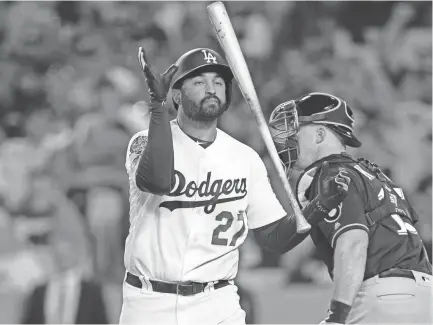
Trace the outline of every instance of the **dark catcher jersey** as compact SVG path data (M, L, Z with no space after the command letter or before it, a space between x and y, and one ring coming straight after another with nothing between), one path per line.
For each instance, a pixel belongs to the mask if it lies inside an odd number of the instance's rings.
M368 279L390 268L397 268L413 270L432 274L432 267L417 229L418 217L402 190L393 182L375 165L361 158L356 160L345 154L336 154L324 158L309 166L299 178L296 187L297 201L302 208L318 194L318 178L320 167L324 161L328 161L331 173L341 167L347 168L351 182L347 197L338 208L331 211L327 217L312 229L311 235L319 256L325 263L332 279L334 249L340 235L347 231L354 229L362 229L369 233L369 241L364 279Z

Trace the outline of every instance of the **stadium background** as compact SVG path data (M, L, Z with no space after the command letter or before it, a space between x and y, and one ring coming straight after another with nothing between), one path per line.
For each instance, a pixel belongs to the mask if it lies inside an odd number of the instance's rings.
M120 290L123 274L123 244L128 225L127 179L124 167L125 148L131 135L148 125L146 111L147 89L137 61L138 45L144 46L153 65L162 72L184 52L194 47L211 47L221 52L205 11L206 2L0 2L0 323L18 323L22 320L24 302L35 286L45 282L62 270L72 270L102 286L109 322L117 323L121 303ZM347 100L356 113L356 131L364 146L356 153L376 162L405 189L422 218L423 236L431 256L432 174L432 11L431 2L228 2L227 7L243 49L266 116L278 103L311 91L330 92ZM250 236L243 247L239 280L245 309L252 308L251 321L258 323L318 323L325 315L331 284L322 264L316 260L311 242L307 241L281 258L260 250ZM248 108L236 88L231 108L221 119L219 126L231 135L256 149L265 161L279 198L287 206Z

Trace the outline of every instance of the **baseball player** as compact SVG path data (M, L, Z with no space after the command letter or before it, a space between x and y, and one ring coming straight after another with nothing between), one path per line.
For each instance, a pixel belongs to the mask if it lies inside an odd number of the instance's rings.
M120 323L185 324L245 324L245 314L239 304L239 297L233 281L238 271L238 249L247 236L248 229L253 229L260 243L272 251L286 252L307 236L296 234L295 218L286 214L272 190L264 164L256 152L217 128L217 118L229 108L231 94L232 72L220 55L211 49L199 48L187 52L163 74L158 74L146 59L144 50L140 48L139 59L149 89L151 117L148 130L140 131L131 138L126 155L126 165L130 186L130 230L126 241L124 261L126 268ZM303 209L304 216L313 224L327 216L323 211L329 211L338 206L345 198L350 180L342 170L319 178L319 190L314 202ZM172 100L178 113L176 120L170 121L165 103L170 87L172 91Z
M351 180L347 197L337 208L333 210L311 230L311 237L334 282L334 289L327 317L322 323L338 323L345 324L362 323L377 324L392 323L405 324L409 323L424 324L431 324L433 319L430 311L433 304L431 293L432 279L432 268L418 232L418 217L401 188L386 176L377 165L364 159L354 159L346 153L346 147L361 147L360 143L353 133L354 121L353 113L346 102L332 95L321 93L311 93L299 99L282 103L272 113L270 119L270 128L281 158L287 167L303 171L297 182L296 193L300 206L305 206L316 195L319 188L318 175L323 175L323 161L329 162L329 167L325 174L343 168L347 171Z

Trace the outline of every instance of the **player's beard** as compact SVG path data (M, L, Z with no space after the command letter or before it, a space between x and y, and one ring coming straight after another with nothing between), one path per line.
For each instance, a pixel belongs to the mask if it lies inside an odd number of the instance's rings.
M205 122L209 122L213 121L222 115L226 111L225 106L217 96L212 95L204 97L199 103L189 100L187 100L182 103L184 114L189 118L194 121Z

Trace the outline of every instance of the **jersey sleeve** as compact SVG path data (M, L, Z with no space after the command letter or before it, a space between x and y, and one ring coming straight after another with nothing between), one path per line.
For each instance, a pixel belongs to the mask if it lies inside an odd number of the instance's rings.
M283 218L287 214L278 200L272 188L265 165L257 153L253 152L251 163L250 177L251 181L249 186L247 215L249 228L253 229L264 226Z
M330 244L333 249L339 236L347 231L354 229L361 229L369 232L365 215L365 206L360 187L356 185L354 178L356 177L353 173L349 173L351 180L348 191L348 195L344 201L335 209L331 210L326 218L318 224L321 230L327 238Z
M148 139L148 132L147 130L141 131L135 134L130 140L127 148L126 157L125 167L129 176L131 177L135 175L139 160L146 147Z

